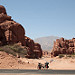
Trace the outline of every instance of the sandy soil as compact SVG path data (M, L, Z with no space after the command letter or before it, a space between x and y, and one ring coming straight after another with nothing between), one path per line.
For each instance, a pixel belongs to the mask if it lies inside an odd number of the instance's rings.
M75 59L69 58L66 59L64 58L59 59L61 58L48 58L34 59L27 59L23 58L25 59L21 58L20 60L22 60L24 62L29 62L29 64L34 64L34 68L37 69L37 66L39 62L43 64L46 62L49 62L49 69L59 69L68 70L66 69L71 70L69 69L74 70L75 70ZM51 61L53 62L50 62Z
M0 52L0 69L37 69L37 66L39 62L43 64L46 62L50 62L49 63L49 69L66 69L71 70L69 69L74 70L75 70L75 59L69 58L61 58L61 59L57 57L56 58L44 57L40 58L42 59L31 59L21 58L17 58L4 52ZM53 62L50 63L51 60Z

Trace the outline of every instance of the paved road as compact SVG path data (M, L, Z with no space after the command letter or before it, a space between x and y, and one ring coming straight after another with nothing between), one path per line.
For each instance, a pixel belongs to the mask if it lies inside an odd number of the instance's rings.
M75 70L29 70L21 69L23 70L19 69L12 69L14 70L10 69L11 70L7 69L0 69L0 73L17 73L21 74L21 73L34 74L72 74L70 75L75 74Z

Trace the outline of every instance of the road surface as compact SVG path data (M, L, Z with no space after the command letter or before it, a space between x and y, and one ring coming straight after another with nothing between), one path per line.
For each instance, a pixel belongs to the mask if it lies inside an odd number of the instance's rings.
M53 75L51 74L57 74L55 75L60 74L65 74L63 75L67 74L68 75L68 74L73 75L71 74L75 75L75 70L49 70L51 69L47 70L31 70L19 69L0 69L0 74L4 73L3 74L9 73L8 74L12 73L16 74L20 74L20 75L25 73L26 74L43 74L41 75L46 74L44 75L49 74Z

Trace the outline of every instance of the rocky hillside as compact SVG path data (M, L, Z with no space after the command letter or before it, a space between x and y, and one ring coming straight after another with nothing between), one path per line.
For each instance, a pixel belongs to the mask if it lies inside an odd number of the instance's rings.
M43 50L48 50L49 52L52 48L55 40L59 38L60 37L54 36L50 36L46 37L43 37L35 39L35 43L36 42L40 43Z
M30 58L41 58L42 54L42 50L40 44L36 43L31 39L29 37L25 36L25 31L22 25L14 21L11 17L12 16L8 16L6 10L4 6L0 5L0 46L13 44L18 43L22 46L24 46L28 47L27 52L27 57Z

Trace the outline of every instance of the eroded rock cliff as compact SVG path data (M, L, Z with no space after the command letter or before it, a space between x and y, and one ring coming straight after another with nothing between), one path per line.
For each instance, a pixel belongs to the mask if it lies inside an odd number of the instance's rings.
M56 39L58 40L54 41L53 51L52 49L51 55L54 56L58 56L60 54L71 54L75 53L75 38L73 38L70 40L64 40L64 38L59 38L61 39Z
M9 44L21 43L22 46L26 46L30 48L26 50L28 50L28 56L26 57L33 58L31 57L36 58L34 57L39 58L42 56L42 50L40 45L35 43L34 42L34 41L26 36L25 35L25 31L22 25L18 23L11 19L11 16L8 16L6 12L6 10L4 6L0 5L0 46L1 46Z

